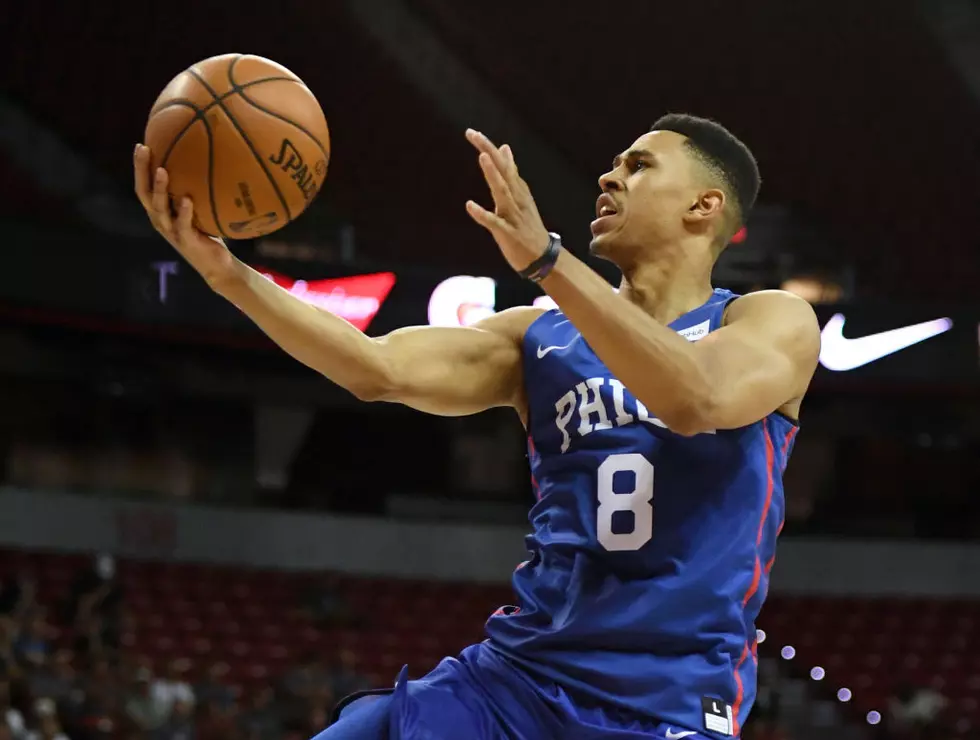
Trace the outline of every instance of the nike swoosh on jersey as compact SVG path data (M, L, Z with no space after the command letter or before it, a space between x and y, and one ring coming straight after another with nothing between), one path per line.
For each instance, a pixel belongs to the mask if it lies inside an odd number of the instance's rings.
M679 740L680 738L684 738L692 736L698 734L693 731L674 732L669 728L666 733L666 740Z
M537 349L537 358L541 359L554 350L563 350L569 348L582 335L577 334L569 343L563 346L554 346L542 347L539 345Z
M820 364L830 371L846 371L860 367L941 334L952 328L954 322L949 318L941 318L855 338L845 338L842 333L846 318L839 312L831 317L821 332Z

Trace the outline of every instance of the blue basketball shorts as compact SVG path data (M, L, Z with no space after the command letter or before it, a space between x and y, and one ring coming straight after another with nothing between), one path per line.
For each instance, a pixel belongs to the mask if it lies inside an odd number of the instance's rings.
M580 707L560 687L533 681L521 669L484 643L468 647L456 658L446 658L429 674L417 680L406 680L407 668L402 670L393 689L359 693L341 703L334 723L313 740L709 740L701 734L650 720L628 717L615 708Z

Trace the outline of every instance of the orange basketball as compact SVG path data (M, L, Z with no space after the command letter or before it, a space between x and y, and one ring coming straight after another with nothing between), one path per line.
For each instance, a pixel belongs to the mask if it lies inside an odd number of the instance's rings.
M300 215L318 192L326 175L330 152L329 129L317 99L296 75L277 63L252 55L228 54L204 60L178 75L166 86L151 109L143 141L151 149L153 169L162 166L168 170L170 195L175 199L189 196L195 205L196 226L208 234L229 239L254 238L275 231Z

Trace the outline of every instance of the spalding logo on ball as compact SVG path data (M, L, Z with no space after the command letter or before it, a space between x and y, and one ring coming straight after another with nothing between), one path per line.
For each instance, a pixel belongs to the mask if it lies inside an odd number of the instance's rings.
M298 77L281 65L258 56L229 54L206 59L181 73L167 85L151 109L144 140L151 151L153 169L161 166L168 170L170 195L176 200L188 195L194 203L196 224L204 233L228 239L250 239L274 232L301 214L319 191L326 176L330 153L329 127L317 99Z

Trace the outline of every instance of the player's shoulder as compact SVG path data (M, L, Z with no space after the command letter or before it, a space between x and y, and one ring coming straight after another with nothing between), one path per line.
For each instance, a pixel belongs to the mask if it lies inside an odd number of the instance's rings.
M807 332L814 330L820 333L816 315L811 304L796 294L783 290L770 289L751 292L737 297L728 304L725 311L723 323L727 326L739 321L750 322L775 326L781 326Z

